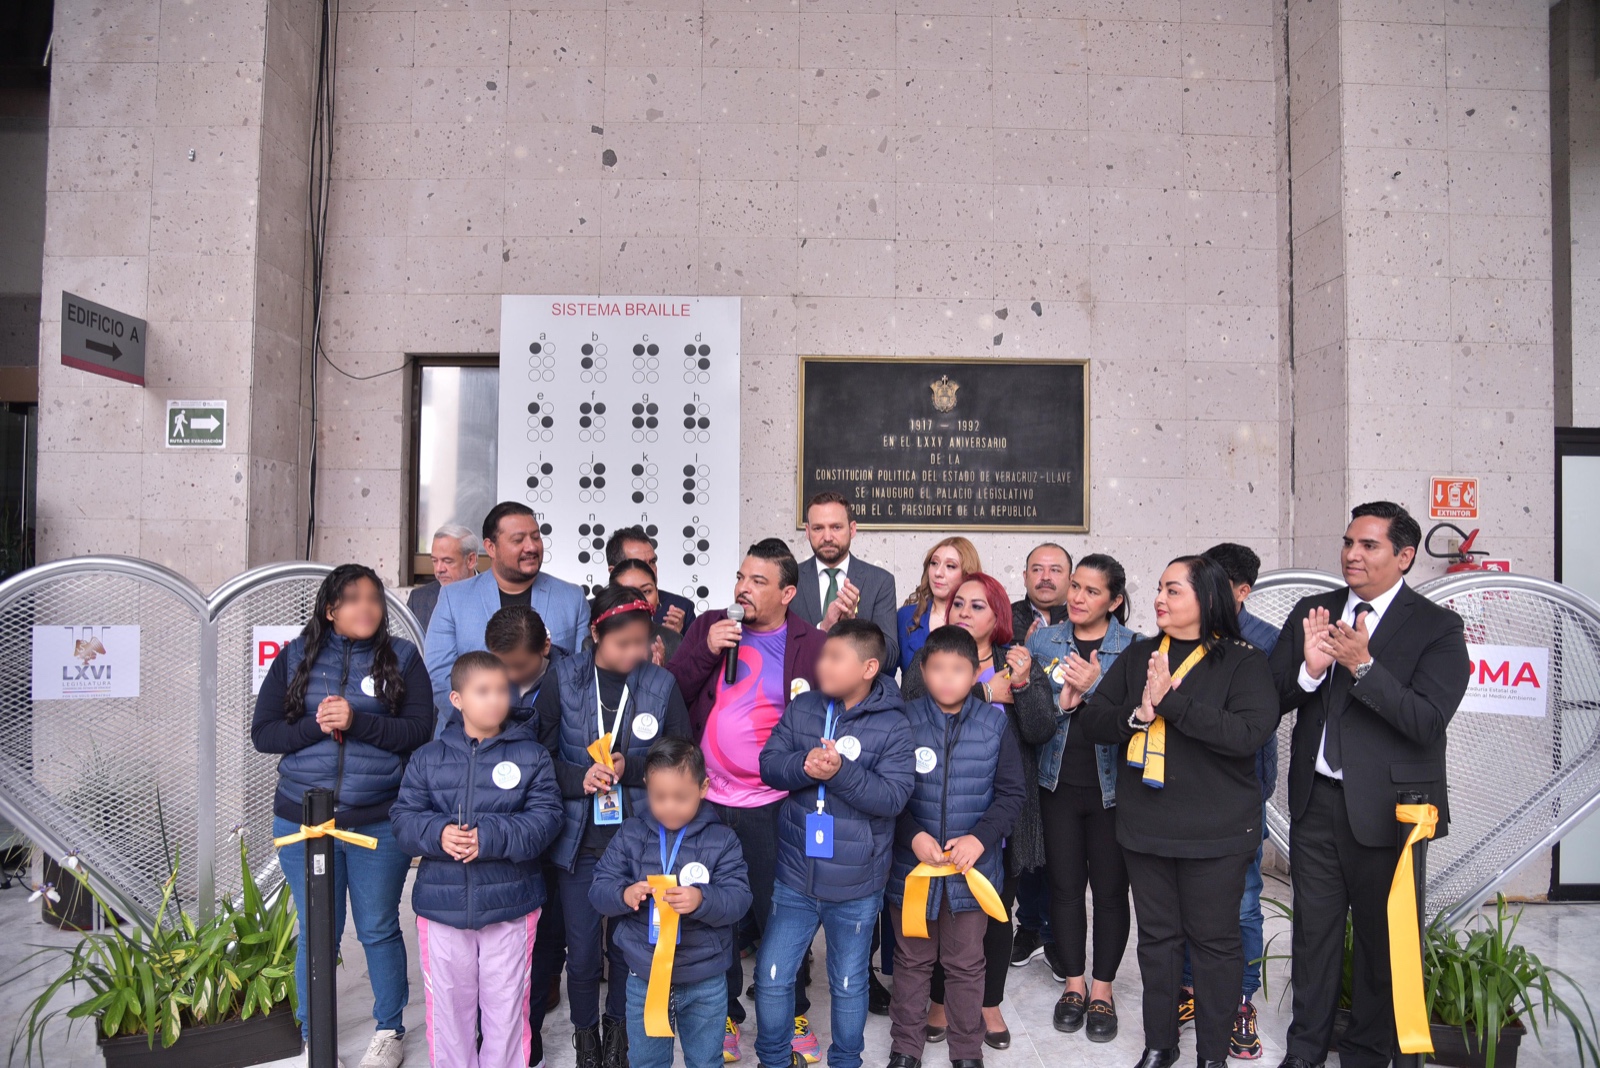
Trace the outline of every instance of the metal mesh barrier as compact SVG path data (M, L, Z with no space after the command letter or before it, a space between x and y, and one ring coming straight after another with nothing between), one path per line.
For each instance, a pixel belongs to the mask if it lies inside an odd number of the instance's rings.
M1574 589L1533 577L1498 573L1449 575L1418 586L1418 592L1462 616L1468 643L1548 649L1548 674L1542 680L1547 708L1543 717L1459 711L1448 729L1451 833L1429 846L1428 893L1431 909L1448 908L1453 920L1467 914L1521 867L1572 827L1600 795L1600 606Z
M1334 576L1313 570L1285 569L1262 574L1253 588L1245 606L1254 615L1280 629L1300 599L1340 589L1345 584ZM1294 716L1287 716L1281 720L1278 730L1279 755L1277 785L1267 804L1266 821L1268 832L1276 845L1285 852L1289 852L1290 832L1287 784Z
M302 627L328 566L316 564L269 564L224 583L209 600L182 577L148 562L118 557L85 557L42 565L0 584L0 813L56 858L76 852L98 887L130 913L154 914L168 873L178 866L177 897L185 909L206 915L219 894L236 896L241 889L232 833L243 828L256 882L268 891L282 882L270 842L276 758L257 753L250 742L256 626ZM33 700L34 627L72 628L87 641L107 626L139 627L139 696ZM389 592L390 632L421 646L422 632L402 601Z

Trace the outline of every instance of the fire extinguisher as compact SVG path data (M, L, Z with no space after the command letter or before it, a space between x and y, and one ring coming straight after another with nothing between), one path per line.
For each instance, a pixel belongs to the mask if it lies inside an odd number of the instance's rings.
M1476 528L1469 533L1451 523L1443 522L1436 525L1429 530L1424 542L1424 549L1430 557L1451 561L1446 573L1472 572L1484 570L1480 560L1490 554L1486 551L1471 548L1481 529ZM1434 537L1441 531L1450 531L1460 540L1455 551L1437 551L1433 545Z

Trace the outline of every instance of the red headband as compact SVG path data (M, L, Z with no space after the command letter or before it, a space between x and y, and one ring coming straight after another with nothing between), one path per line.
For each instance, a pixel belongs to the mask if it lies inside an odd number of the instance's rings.
M640 611L653 614L654 608L645 600L636 600L631 602L615 606L605 611L593 621L593 625L597 626L612 617L623 613Z

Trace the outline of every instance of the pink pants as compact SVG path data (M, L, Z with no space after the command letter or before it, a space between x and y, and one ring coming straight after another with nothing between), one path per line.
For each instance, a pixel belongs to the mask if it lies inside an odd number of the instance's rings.
M421 966L426 1002L426 1026L431 1064L451 1068L526 1068L533 1039L529 1022L530 964L540 909L524 917L475 930L463 930L417 917ZM481 1049L476 1039L480 1028L482 1039Z

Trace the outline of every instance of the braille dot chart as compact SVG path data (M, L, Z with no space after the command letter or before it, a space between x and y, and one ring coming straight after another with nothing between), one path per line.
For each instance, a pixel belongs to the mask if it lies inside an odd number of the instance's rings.
M703 610L726 602L739 558L739 374L740 306L738 298L519 296L502 297L500 388L499 496L528 503L539 514L546 536L546 567L552 573L591 589L606 582L605 540L618 527L641 524L656 542L662 589L682 593Z

